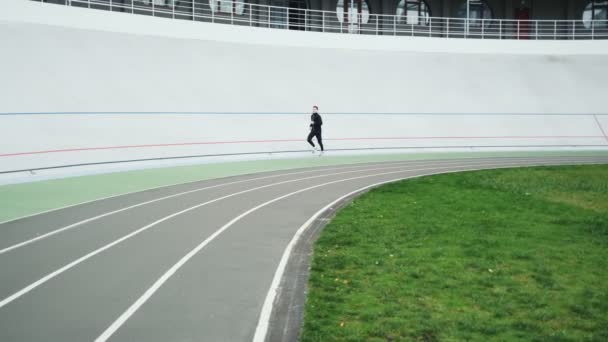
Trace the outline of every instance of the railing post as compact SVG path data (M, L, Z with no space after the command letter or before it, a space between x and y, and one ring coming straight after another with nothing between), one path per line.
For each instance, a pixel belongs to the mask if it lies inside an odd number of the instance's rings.
M132 10L131 14L134 14L134 0L131 0L131 12Z
M211 5L211 1L209 1L209 8L211 11L211 23L215 23L215 11L217 11L217 8L215 8L215 2L212 7ZM194 20L194 0L192 0L192 20Z
M113 11L113 0L110 0L110 11Z
M304 9L304 31L308 31L308 16L307 9Z
M535 24L535 39L538 40L538 21L536 21Z
M364 30L363 25L363 15L362 13L358 15L357 29L357 33L359 34L363 34Z
M594 32L595 21L593 20L590 22L592 23L591 27L592 27L591 35L591 39L594 40L595 30Z
M196 21L196 19L195 14L196 16L195 7L195 0L191 0L192 8L192 21ZM217 10L217 8L214 8L212 11L212 23L213 21L213 15L215 10Z
M572 22L572 37L574 41L576 38L576 23L574 19Z
M250 6L249 13L250 11L249 16L249 26L251 27L253 23L252 17L253 15L253 4L249 3L249 8Z
M267 16L267 27L270 28L270 26L271 12L270 7L268 7Z
M323 10L322 15L322 32L325 32L325 13ZM341 27L342 29L342 26Z
M175 19L175 0L172 0L172 18Z
M375 32L376 30L375 34L378 35L379 33L379 15L376 15L376 28Z
M448 16L447 21L446 28L447 38L451 37L450 36L450 19Z
M87 0L88 6L89 9L91 7L91 3L89 2L92 0Z
M155 1L153 0L151 0L152 4L152 13L154 17L155 15Z
M520 36L520 22L521 21L517 20L517 40L519 40Z
M429 37L432 37L432 16L429 20Z
M485 37L485 24L484 19L482 19L481 24L482 28L482 32L481 37L483 40Z
M286 25L286 29L289 29L289 7L287 7Z
M557 38L557 22L558 21L554 20L554 40L558 39Z
M499 20L499 40L503 39L502 38L502 20Z
M397 17L395 14L393 17L393 36L396 36L397 34Z

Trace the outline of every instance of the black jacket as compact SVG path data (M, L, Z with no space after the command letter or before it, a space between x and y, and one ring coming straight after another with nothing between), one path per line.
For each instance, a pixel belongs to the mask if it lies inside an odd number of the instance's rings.
M311 122L310 126L313 131L321 131L321 127L323 123L322 120L321 116L317 113L313 113L311 116Z

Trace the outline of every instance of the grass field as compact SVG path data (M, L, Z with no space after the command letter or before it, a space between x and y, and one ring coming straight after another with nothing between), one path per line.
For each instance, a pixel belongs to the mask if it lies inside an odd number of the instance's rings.
M608 166L567 166L493 170L431 176L383 186L364 195L339 212L322 233L315 245L301 341L518 341L608 341Z

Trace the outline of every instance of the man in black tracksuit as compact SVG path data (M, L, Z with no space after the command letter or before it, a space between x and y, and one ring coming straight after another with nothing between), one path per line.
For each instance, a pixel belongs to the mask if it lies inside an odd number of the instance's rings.
M322 136L321 127L323 123L321 117L318 113L318 107L313 105L313 113L311 116L310 132L307 139L308 143L313 147L313 153L315 153L315 145L312 140L313 137L316 137L321 149L321 154L323 153L324 149L322 141Z

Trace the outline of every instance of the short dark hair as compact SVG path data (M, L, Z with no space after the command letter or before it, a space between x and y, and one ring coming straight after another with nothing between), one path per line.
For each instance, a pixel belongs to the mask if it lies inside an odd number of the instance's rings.
M312 107L318 109L318 106L315 105Z

